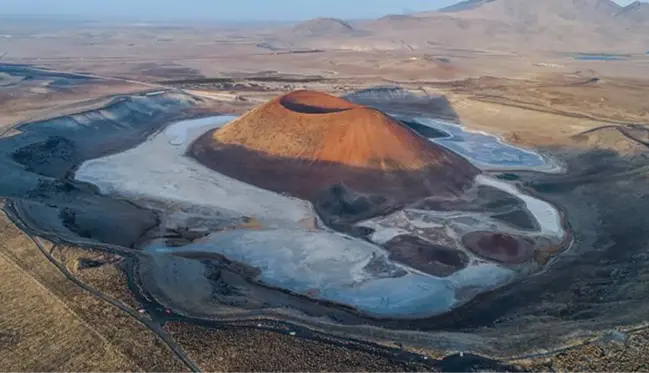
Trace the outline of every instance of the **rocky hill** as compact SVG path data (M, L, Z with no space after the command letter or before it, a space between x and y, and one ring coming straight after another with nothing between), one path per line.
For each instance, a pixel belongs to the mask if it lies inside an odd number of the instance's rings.
M342 20L334 18L318 18L310 20L298 24L292 30L295 35L308 36L314 36L316 37L320 36L343 35L353 35L355 32L354 28L348 23Z
M649 3L635 3L623 8L611 0L466 0L440 10L402 15L391 15L377 19L351 23L330 19L317 19L305 22L295 27L291 33L283 33L283 38L291 39L294 44L299 46L328 49L347 49L372 50L399 49L424 50L440 46L459 48L514 51L609 52L631 53L649 50Z
M220 129L202 136L192 147L191 154L202 163L223 174L260 187L312 201L322 216L350 220L429 196L456 196L472 183L474 176L480 172L465 159L419 135L382 112L323 93L308 91L296 91L269 101Z
M511 24L524 23L531 26L533 25L548 26L563 24L570 24L602 22L607 22L613 20L616 14L622 8L611 0L545 0L541 1L527 0L470 0L462 3L456 4L455 11L451 11L447 8L441 12L454 17L498 20Z
M468 10L473 9L490 2L497 1L495 0L465 0L449 6L443 8L438 11L443 12L455 12Z
M619 10L618 15L620 17L634 22L641 23L649 23L649 3L641 2L637 1Z

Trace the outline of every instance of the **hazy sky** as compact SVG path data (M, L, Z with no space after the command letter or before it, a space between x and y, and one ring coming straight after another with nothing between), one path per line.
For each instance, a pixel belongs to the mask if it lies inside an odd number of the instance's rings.
M299 20L323 16L345 18L368 18L379 17L386 14L396 14L412 11L433 10L459 1L457 0L0 0L0 15L48 15L89 16L93 17L102 16L130 16L139 18L143 17L153 19L190 18L239 21L250 20L282 21L289 20ZM634 0L615 0L624 6Z

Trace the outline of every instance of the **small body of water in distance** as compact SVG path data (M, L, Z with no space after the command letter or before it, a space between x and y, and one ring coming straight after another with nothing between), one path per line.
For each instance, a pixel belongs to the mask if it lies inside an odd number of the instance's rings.
M502 141L497 136L483 132L469 130L460 125L431 118L418 117L414 119L407 118L409 123L415 122L422 127L428 127L432 130L447 135L428 138L432 141L463 156L476 166L486 171L523 170L539 171L549 173L563 173L563 166L554 160L539 153L531 150L520 148ZM412 128L423 136L428 137L427 132L417 128Z
M607 54L579 54L574 57L574 59L579 60L602 61L608 61L627 60L628 56L623 55Z

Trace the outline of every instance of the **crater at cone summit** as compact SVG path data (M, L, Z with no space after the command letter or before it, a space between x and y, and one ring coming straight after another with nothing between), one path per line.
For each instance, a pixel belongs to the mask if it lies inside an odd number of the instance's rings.
M358 195L369 199L371 205L390 205L406 203L427 196L451 196L459 194L480 172L465 159L417 134L404 125L378 110L353 103L325 93L310 91L296 91L276 98L254 109L220 129L205 134L192 145L189 154L216 171L256 186L310 200L317 205L333 195L335 199L357 199Z

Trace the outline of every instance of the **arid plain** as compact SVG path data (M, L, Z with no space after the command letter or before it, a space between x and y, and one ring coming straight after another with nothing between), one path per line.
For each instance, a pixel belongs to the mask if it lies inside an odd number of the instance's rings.
M356 371L558 371L647 371L648 338L649 239L647 179L649 175L649 42L649 12L643 4L622 8L607 0L561 1L492 0L462 2L458 8L364 21L317 19L298 24L251 24L241 25L136 23L129 21L69 21L9 19L0 23L0 196L4 204L0 225L0 268L4 277L0 290L0 369L23 371L187 371ZM176 251L168 262L157 260L155 245L164 239L168 248L210 243L211 237L194 228L200 224L225 235L272 224L272 202L247 207L247 217L187 218L191 200L157 200L136 194L136 186L109 182L148 170L141 178L180 171L157 166L168 159L172 166L196 149L177 150L187 136L201 144L226 132L215 126L176 134L165 144L156 143L157 136L169 134L169 123L247 114L279 96L297 90L321 91L391 115L425 138L461 124L465 142L473 134L494 135L516 149L542 154L548 165L502 167L456 144L437 142L471 159L485 176L516 187L516 201L507 212L521 212L521 200L545 201L557 209L564 232L554 241L537 240L533 266L512 266L522 276L486 292L464 287L467 301L449 311L415 319L368 316L353 302L320 300L309 291L279 291L270 283L245 285L260 274L221 251L199 255L189 249ZM494 187L488 195L448 205L435 200L436 210L501 215L513 192L503 198ZM326 216L314 199L316 216L303 220L303 206L274 186L294 224L308 231L319 229L315 221ZM390 222L392 209L341 230L355 239ZM220 183L224 191L247 188L218 179L196 179L193 199L210 200L204 180ZM159 274L166 269L194 271L193 261L213 262L190 276L196 283ZM203 304L189 294L203 288L209 279L211 299ZM432 127L402 118L441 120L447 127ZM274 202L251 189L246 196ZM467 214L476 227L486 222ZM513 12L520 6L532 7L530 12ZM131 172L122 171L131 158Z

